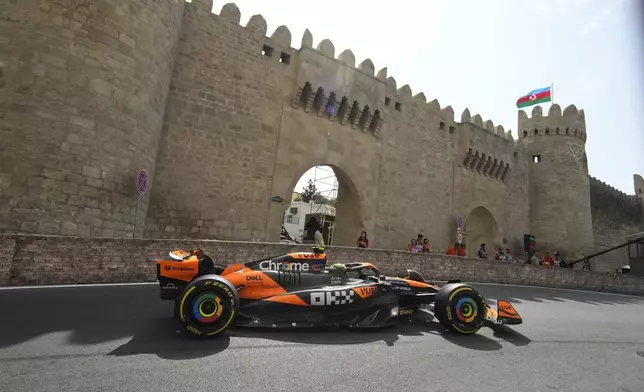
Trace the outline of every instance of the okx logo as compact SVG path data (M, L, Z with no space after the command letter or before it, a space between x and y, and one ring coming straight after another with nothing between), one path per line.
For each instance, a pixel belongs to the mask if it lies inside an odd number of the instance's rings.
M340 305L349 304L353 302L354 292L353 290L337 290L339 291L317 292L311 293L310 299L311 298L310 302L312 306L321 306Z

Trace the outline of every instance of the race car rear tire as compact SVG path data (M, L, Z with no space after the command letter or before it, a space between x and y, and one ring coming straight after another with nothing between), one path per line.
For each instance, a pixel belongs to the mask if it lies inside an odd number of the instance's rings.
M478 331L481 327L483 323L486 307L485 300L475 289L468 285L461 283L452 283L444 286L439 290L436 296L434 313L440 323L448 329L461 334L469 335Z
M180 325L186 330L199 337L214 336L223 332L233 324L237 316L239 301L239 297L236 289L230 282L221 276L213 275L205 275L194 280L187 285L179 299L177 299L178 319Z

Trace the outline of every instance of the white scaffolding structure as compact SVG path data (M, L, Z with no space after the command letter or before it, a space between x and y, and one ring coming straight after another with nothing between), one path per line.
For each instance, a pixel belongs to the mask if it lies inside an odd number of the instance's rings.
M313 183L321 196L327 199L337 199L339 184L335 173L331 167L325 166L314 166ZM324 226L327 221L327 216L333 216L329 223L329 233L328 246L333 243L332 236L336 212L336 207L323 204L319 204L312 200L309 203L310 210L309 211L310 214L321 214L321 220L319 223Z
M327 166L314 166L314 176L313 180L314 184L323 197L330 198L337 198L338 184L337 178L333 169ZM321 191L319 185L325 185L331 188L325 191Z

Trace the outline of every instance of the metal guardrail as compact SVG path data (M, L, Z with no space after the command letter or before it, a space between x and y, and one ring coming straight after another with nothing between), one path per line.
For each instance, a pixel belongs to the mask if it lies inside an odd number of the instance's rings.
M590 255L587 255L580 259L567 264L571 266L580 262L584 263L582 270L586 270L591 271L590 260L593 258L612 252L616 250L636 244L636 245L643 244L644 246L644 233L637 233L639 234L630 235L625 238L636 236L640 236L638 238L631 240L619 245L594 253Z

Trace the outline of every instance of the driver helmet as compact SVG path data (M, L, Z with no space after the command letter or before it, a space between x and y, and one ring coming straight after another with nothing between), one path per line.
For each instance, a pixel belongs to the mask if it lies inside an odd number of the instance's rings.
M344 271L346 270L346 266L343 264L339 263L335 263L328 267L329 272L330 271Z

